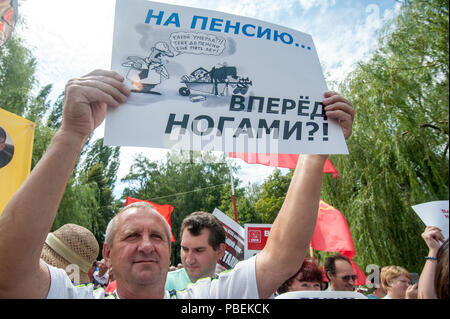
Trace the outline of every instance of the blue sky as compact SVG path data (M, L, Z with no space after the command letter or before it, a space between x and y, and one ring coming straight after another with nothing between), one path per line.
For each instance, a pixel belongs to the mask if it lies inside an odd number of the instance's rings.
M368 57L377 44L377 32L386 20L394 16L400 7L396 0L367 1L363 0L234 0L221 1L201 0L171 0L166 3L209 9L258 19L292 28L312 35L322 65L330 88L335 88L334 84L343 80L347 74L353 70L357 62ZM40 87L50 83L55 86L51 98L55 99L63 90L66 82L72 78L81 76L97 68L110 69L115 0L22 0L18 11L25 21L25 25L17 28L17 32L24 38L26 46L31 48L37 60L37 77ZM165 150L122 147L121 152L121 164L118 174L119 178L124 176L128 171L133 159L137 153L142 153L154 160L159 160L165 155ZM239 159L235 161L241 168L238 177L245 182L260 183L274 170L261 165L249 165ZM102 137L104 128L102 124L94 133L94 137ZM119 196L123 185L116 189L115 194Z

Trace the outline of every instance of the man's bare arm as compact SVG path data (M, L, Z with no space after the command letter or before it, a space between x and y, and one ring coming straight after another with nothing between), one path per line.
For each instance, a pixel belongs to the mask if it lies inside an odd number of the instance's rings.
M50 283L48 269L39 261L45 239L52 225L66 186L84 144L91 133L104 120L107 106L116 107L125 101L129 90L122 84L123 78L115 72L97 70L82 78L69 81L66 87L63 120L61 127L57 132L42 158L16 193L5 208L0 218L0 298L41 298L46 297Z
M260 298L270 297L278 287L297 272L301 265L308 249L315 227L319 205L322 183L323 166L327 157L326 155L302 155L299 159L284 202L277 217L274 222L265 248L257 255L256 264L256 275L258 286L258 290ZM336 93L332 92L326 92L324 102L327 117L338 120L346 139L351 135L354 112L351 103Z

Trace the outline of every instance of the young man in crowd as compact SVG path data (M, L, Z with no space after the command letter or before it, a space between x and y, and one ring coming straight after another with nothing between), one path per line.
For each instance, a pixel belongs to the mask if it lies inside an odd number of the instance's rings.
M216 278L216 268L217 262L221 260L224 255L225 249L225 231L219 220L215 216L210 213L204 212L194 212L185 218L182 223L180 231L181 245L181 250L180 252L183 268L168 273L165 288L167 290L184 290L189 283L194 283L199 279L207 277Z

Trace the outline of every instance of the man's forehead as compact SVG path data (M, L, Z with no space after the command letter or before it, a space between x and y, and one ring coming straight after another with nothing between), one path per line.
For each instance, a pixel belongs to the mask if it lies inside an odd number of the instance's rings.
M350 263L344 260L336 260L335 263L336 268L336 272L349 272L354 273L352 266Z
M209 246L209 241L210 230L207 228L203 228L198 235L193 235L186 227L183 232L181 240L181 243L186 245L193 242L197 245L203 243L203 246Z
M121 212L117 221L117 227L120 231L120 229L128 229L141 228L146 226L159 227L159 226L164 228L164 223L162 219L153 212L146 208L134 207Z

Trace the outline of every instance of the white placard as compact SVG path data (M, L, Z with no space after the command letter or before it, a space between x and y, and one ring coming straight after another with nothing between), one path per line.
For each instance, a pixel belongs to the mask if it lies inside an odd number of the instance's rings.
M364 295L358 292L344 291L294 291L278 295L275 299L369 299Z
M112 69L124 75L127 84L133 91L126 104L117 109L108 111L105 126L105 144L113 145L228 152L295 154L303 153L330 154L347 154L348 150L341 129L337 123L325 117L322 103L323 95L327 88L314 43L310 35L291 29L257 20L208 10L157 3L144 0L116 0L116 5L112 59Z
M226 237L225 242L226 247L224 255L218 263L218 268L222 270L229 269L233 268L238 262L244 260L244 248L245 244L244 241L245 239L244 228L242 227L235 221L226 215L221 211L219 209L215 208L212 214L217 217L222 224L224 228Z
M426 226L434 226L440 228L444 237L449 239L449 200L445 201L435 201L424 203L418 205L412 206L413 209L422 220Z

